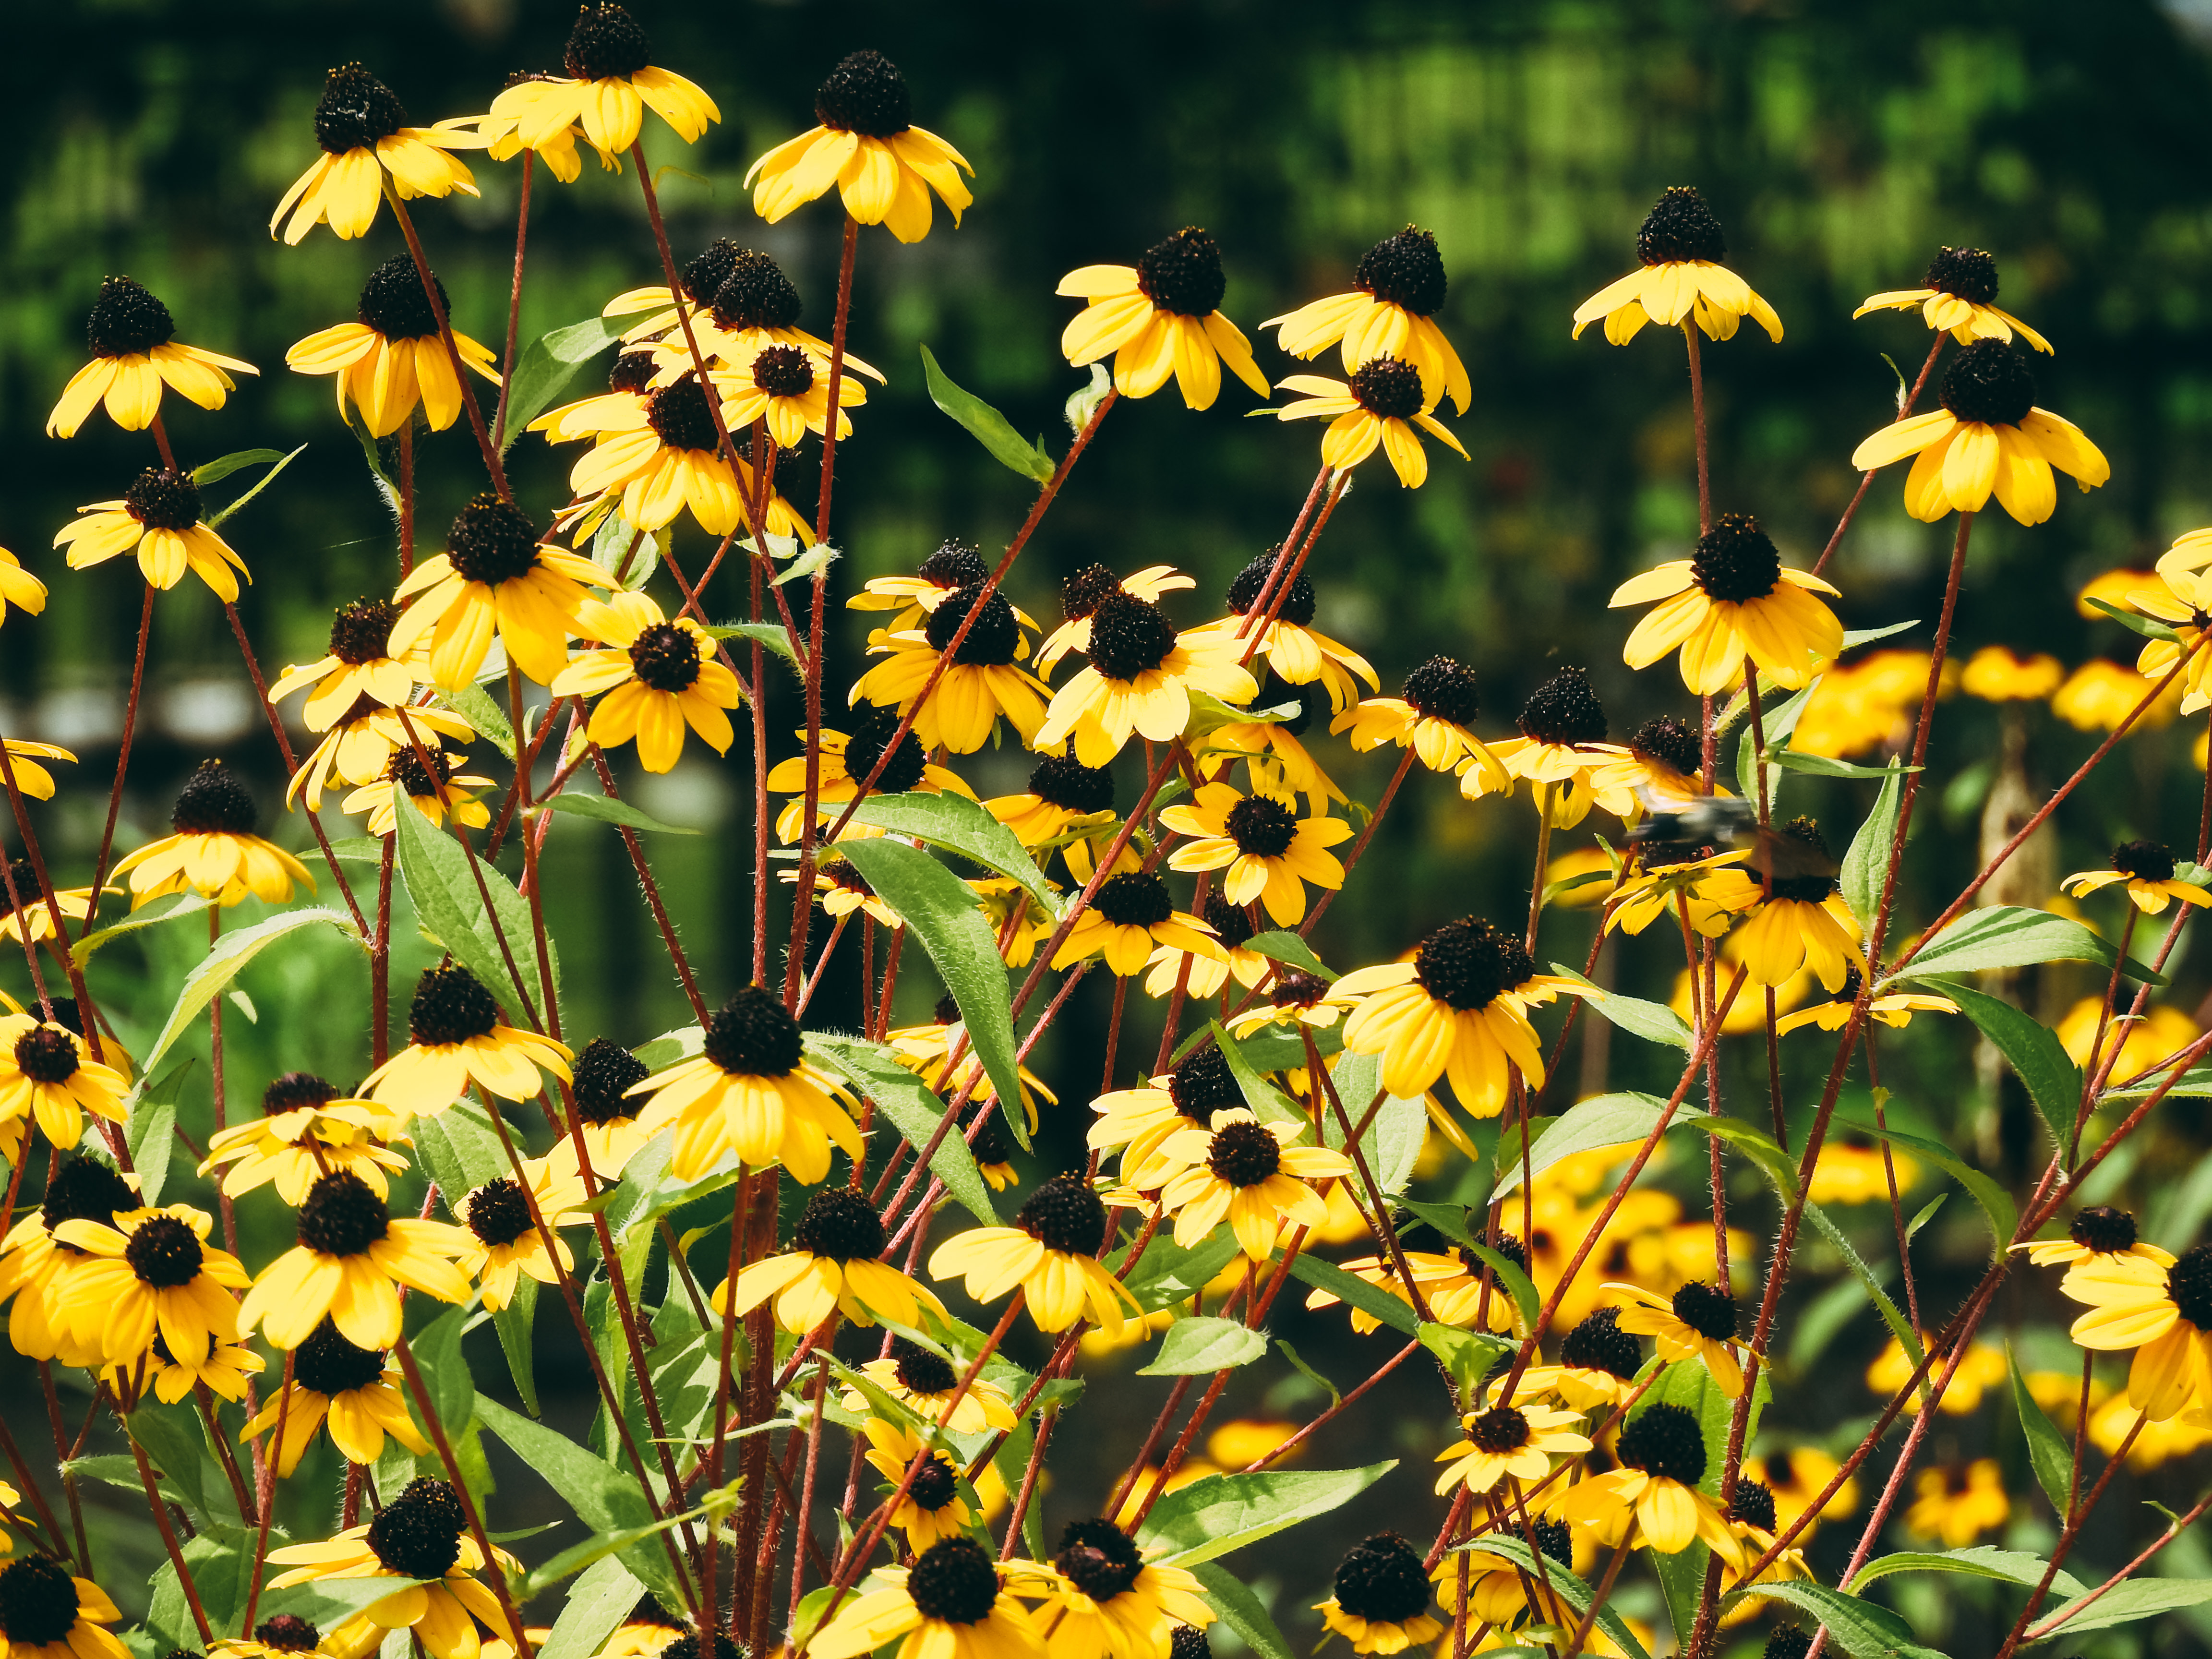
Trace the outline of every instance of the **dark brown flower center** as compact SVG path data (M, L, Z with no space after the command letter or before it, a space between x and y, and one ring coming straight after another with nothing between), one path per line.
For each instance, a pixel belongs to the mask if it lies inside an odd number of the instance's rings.
M1109 1519L1073 1521L1064 1529L1054 1565L1084 1594L1097 1602L1108 1601L1132 1589L1143 1570L1143 1558L1133 1539Z
M1280 803L1269 796L1255 794L1241 799L1226 815L1225 830L1242 854L1265 859L1279 858L1287 852L1296 837L1297 824L1294 815Z
M905 1338L893 1336L891 1354L901 1385L917 1395L933 1395L947 1393L957 1385L959 1374L950 1360Z
M389 635L399 616L399 606L388 600L362 598L339 608L335 614L328 640L328 652L347 665L358 665L389 656Z
M2147 841L2134 841L2115 846L2112 856L2112 869L2132 878L2155 884L2173 879L2176 862L2171 852L2160 843Z
M455 518L448 532L447 546L451 566L465 580L495 586L526 576L538 567L538 535L531 518L513 504L488 493L479 495Z
M636 679L653 691L678 694L690 688L700 677L702 667L696 636L672 623L663 622L642 629L628 649Z
M1094 564L1083 568L1063 581L1061 587L1061 603L1065 618L1071 622L1091 617L1109 596L1121 592L1119 578L1112 569L1102 564Z
M1106 1212L1100 1197L1080 1176L1063 1173L1040 1184L1017 1215L1017 1225L1050 1249L1067 1254L1096 1257L1104 1243Z
M243 836L252 834L258 818L253 799L234 772L218 758L203 762L188 778L173 805L170 824L177 834L220 834Z
M188 531L198 522L202 501L198 486L188 473L150 468L143 471L125 494L125 509L148 530Z
M1408 674L1403 687L1403 699L1421 716L1465 727L1470 726L1480 710L1478 684L1473 672L1449 657L1437 654Z
M1369 1537L1346 1555L1334 1577L1334 1589L1338 1606L1345 1613L1377 1623L1402 1624L1421 1614L1431 1601L1430 1583L1419 1552L1396 1534L1382 1534Z
M294 1379L301 1387L327 1398L368 1388L383 1379L386 1368L384 1353L356 1346L338 1332L333 1321L326 1316L294 1353Z
M1242 1106L1245 1103L1242 1091L1222 1051L1210 1039L1183 1059L1164 1080L1171 1100L1181 1115L1201 1127L1210 1127L1213 1113Z
M358 298L357 314L360 321L388 340L417 339L438 335L437 312L433 309L417 268L410 254L401 254L382 263L371 273ZM450 316L450 301L442 283L434 277L439 307Z
M1673 717L1663 717L1645 722L1630 737L1629 746L1635 754L1648 763L1655 762L1676 773L1692 775L1699 771L1703 761L1701 740L1698 732L1685 721Z
M585 81L632 76L650 64L650 51L647 34L625 8L616 3L582 7L564 50L563 64L570 76Z
M1086 767L1068 755L1048 755L1035 765L1029 778L1029 791L1048 804L1085 817L1112 809L1114 802L1113 781L1109 769Z
M1270 549L1249 562L1233 580L1225 597L1229 610L1240 615L1250 612L1274 571L1281 550ZM1302 569L1285 584L1278 583L1274 591L1280 599L1268 602L1279 618L1304 628L1313 621L1316 609L1316 592L1310 577Z
M773 398L799 398L810 392L816 380L816 369L811 356L802 348L793 345L774 345L763 349L752 362L753 382L763 392Z
M704 1054L717 1067L732 1075L783 1077L796 1070L803 1057L803 1038L799 1025L778 998L757 983L740 988L708 1021L704 1032Z
M132 1234L125 1251L125 1260L142 1282L156 1289L174 1289L189 1284L199 1274L205 1255L198 1234L181 1219L159 1214L143 1222Z
M1707 1450L1698 1418L1688 1408L1659 1402L1649 1406L1622 1429L1616 1447L1620 1463L1692 1487L1703 1479L1707 1464Z
M1226 288L1218 245L1205 230L1191 226L1158 244L1139 258L1137 265L1139 288L1155 307L1174 313L1203 318L1218 309Z
M2139 1237L2133 1215L2106 1205L2086 1207L2076 1214L2069 1226L2069 1237L2085 1249L2096 1253L2117 1253L2131 1249Z
M820 1188L811 1197L793 1235L793 1248L834 1261L876 1261L884 1250L886 1237L880 1214L865 1195L849 1188L831 1186Z
M381 1566L400 1577L425 1580L441 1578L459 1559L460 1537L466 1518L449 1484L426 1477L412 1482L376 1516L368 1528L366 1540Z
M14 1043L13 1054L17 1069L34 1084L53 1086L64 1084L80 1068L80 1055L70 1033L57 1025L40 1024L22 1033Z
M1773 1494L1768 1487L1747 1477L1740 1477L1729 1506L1729 1519L1746 1524L1768 1533L1774 1532L1777 1523L1777 1511Z
M634 1117L641 1102L627 1097L627 1091L650 1074L647 1067L629 1050L603 1036L595 1036L580 1053L573 1068L571 1096L576 1112L585 1123L595 1125Z
M1360 260L1354 274L1354 286L1379 301L1395 305L1417 316L1430 317L1443 307L1448 288L1447 276L1433 233L1408 225L1403 230L1375 244Z
M2199 1244L2180 1256L2168 1272L2169 1293L2182 1317L2201 1332L2212 1332L2212 1244Z
M1523 735L1538 743L1570 745L1603 742L1608 730L1605 714L1583 668L1571 666L1564 668L1533 691L1522 710L1517 722Z
M972 610L976 617L954 655L956 664L986 666L1011 665L1015 659L1020 640L1018 623L1012 605L999 591L985 595L980 584L957 589L944 597L926 620L924 630L928 644L942 653Z
M1644 221L1637 237L1639 261L1647 265L1688 261L1720 262L1726 255L1726 242L1721 226L1698 191L1692 187L1674 186L1666 190Z
M1208 1152L1207 1166L1223 1182L1242 1188L1258 1185L1275 1175L1280 1167L1281 1146L1269 1129L1256 1122L1242 1120L1231 1122L1213 1133Z
M1699 539L1692 562L1692 575L1701 589L1714 601L1739 603L1771 594L1781 579L1778 550L1751 515L1722 514Z
M319 1646L320 1636L316 1626L296 1615L279 1614L256 1626L253 1632L254 1638L266 1647L289 1652L310 1652Z
M44 1556L31 1554L0 1568L0 1632L12 1646L40 1647L63 1642L77 1623L81 1601L72 1576L64 1566Z
M1923 279L1923 286L1980 305L1990 305L1996 299L1999 290L1999 274L1994 256L1978 248L1941 246L1928 266Z
M1425 938L1416 951L1415 967L1418 980L1432 997L1462 1012L1484 1009L1502 992L1510 989L1534 976L1534 963L1518 939L1480 918L1465 918L1443 925Z
M495 1248L510 1246L534 1231L528 1196L521 1186L511 1177L499 1177L476 1189L465 1200L462 1218L473 1235L486 1246Z
M40 1212L42 1224L50 1236L65 1220L85 1219L109 1224L116 1213L138 1208L142 1200L116 1168L79 1152L64 1162L47 1185Z
M738 249L729 273L713 295L713 315L719 326L733 331L757 329L779 330L794 325L804 311L800 296L781 268L770 256L752 249Z
M1643 1365L1643 1354L1636 1335L1619 1329L1620 1308L1610 1306L1597 1310L1574 1328L1565 1338L1561 1349L1561 1363L1571 1367L1603 1371L1621 1379L1633 1379Z
M672 449L714 453L720 442L707 397L695 374L689 374L653 393L647 412L647 422L664 446Z
M1385 356L1370 361L1351 376L1351 394L1368 412L1382 418L1404 420L1421 411L1425 404L1419 372L1412 363Z
M1960 349L1953 358L1942 384L1942 401L1955 417L1964 422L2018 426L2033 409L2037 388L2025 356L2001 339L1978 339Z
M438 1047L457 1044L490 1036L500 1023L501 1010L493 996L466 967L456 965L427 970L418 981L410 1008L410 1040L421 1047Z
M965 1534L942 1539L921 1553L908 1575L907 1592L925 1620L958 1625L975 1625L991 1613L1000 1593L1000 1577L989 1554Z
M298 1213L297 1235L299 1244L313 1252L341 1257L359 1256L388 1233L390 1218L386 1203L358 1176L345 1170L320 1175L309 1189Z
M1519 1450L1530 1442L1530 1427L1524 1413L1510 1407L1502 1407L1478 1414L1468 1432L1479 1449L1496 1455Z
M1176 636L1173 626L1158 605L1115 590L1102 599L1091 614L1090 658L1101 676L1126 683L1159 667L1176 647Z
M328 154L343 155L355 149L372 147L407 124L406 112L395 94L357 62L331 70L313 117L318 144Z
M168 342L176 332L173 319L167 307L152 293L127 276L106 277L87 320L87 343L93 356L109 358L141 355Z
M1107 878L1093 896L1092 907L1109 922L1117 927L1153 927L1168 921L1173 914L1173 902L1164 881L1154 872L1127 872Z
M867 137L887 138L904 131L911 125L911 96L901 70L880 52L866 49L850 54L840 63L818 88L815 106L818 122L834 131L854 132Z
M1735 1340L1738 1330L1738 1310L1733 1295L1714 1285L1690 1282L1677 1289L1670 1301L1674 1316L1701 1336L1715 1340Z
M854 728L844 753L847 774L856 784L868 776L901 724L901 717L893 706L863 703L853 714ZM873 787L878 793L895 793L911 790L926 778L927 752L910 727L900 740Z

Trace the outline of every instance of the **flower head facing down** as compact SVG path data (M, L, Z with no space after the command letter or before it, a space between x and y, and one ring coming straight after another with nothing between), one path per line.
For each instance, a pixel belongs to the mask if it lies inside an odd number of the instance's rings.
M125 1097L131 1086L130 1079L112 1066L93 1060L82 1036L58 1021L64 1009L56 1005L57 1023L42 1022L31 1012L0 1014L0 1152L10 1164L20 1164L25 1139L33 1124L57 1151L69 1151L81 1140L85 1113L115 1123L125 1121Z
M128 876L134 908L165 894L190 890L215 899L222 907L234 906L250 895L273 904L289 900L295 884L313 889L314 878L298 860L254 833L258 814L252 797L233 769L218 759L209 759L191 773L174 800L171 816L172 835L139 848L116 862L113 873Z
M2053 349L2043 337L1994 303L2000 289L1996 259L1983 249L1941 246L1929 264L1919 288L1874 294L1853 313L1854 320L1876 309L1905 310L1918 305L1930 330L1948 331L1961 347L1985 338L2009 343L2016 334L2031 347L2047 355Z
M671 1164L680 1179L696 1179L731 1153L755 1169L781 1162L802 1185L818 1182L827 1175L832 1142L858 1162L865 1154L857 1127L841 1103L842 1091L805 1058L802 1032L780 998L756 983L741 988L708 1019L701 1054L632 1086L632 1096L649 1096L638 1125L647 1137L674 1123Z
M1086 1317L1112 1336L1120 1334L1124 1322L1121 1304L1140 1311L1134 1297L1097 1260L1107 1242L1107 1213L1097 1191L1079 1174L1062 1174L1041 1183L1018 1212L1015 1227L970 1229L941 1246L930 1260L929 1271L938 1279L964 1274L969 1294L981 1303L994 1300L1018 1283L1024 1287L1028 1310L1042 1331L1061 1331Z
M574 179L581 167L574 153L573 131L578 128L599 153L605 165L637 143L646 108L652 108L685 143L694 142L720 117L714 101L689 79L652 64L650 44L644 30L623 6L604 3L582 6L562 52L565 75L530 77L509 85L493 100L486 129L501 131L508 142L493 148L495 159L525 147L547 154L562 177Z
M567 1081L570 1075L571 1051L551 1039L506 1024L497 999L465 966L455 964L427 970L418 981L409 1007L409 1045L364 1079L362 1087L368 1097L405 1115L430 1116L442 1113L473 1085L506 1100L529 1100L543 1089L540 1067Z
M1218 398L1223 363L1260 397L1268 396L1268 383L1257 369L1247 338L1218 310L1227 288L1218 244L1205 229L1188 227L1146 251L1134 267L1105 264L1082 267L1063 278L1056 291L1061 295L1085 298L1087 307L1064 330L1060 347L1069 363L1077 368L1113 356L1115 387L1125 398L1149 397L1174 375L1188 409L1206 410Z
M414 1424L400 1389L398 1369L383 1352L360 1347L347 1340L327 1316L293 1353L292 1381L288 1394L271 1398L245 1427L240 1439L250 1439L283 1424L283 1436L276 1450L278 1474L289 1477L319 1429L327 1423L331 1441L351 1462L372 1463L381 1455L387 1435L419 1455L428 1455L428 1443Z
M1326 466L1347 470L1382 447L1403 487L1418 488L1427 479L1427 458L1415 430L1425 431L1466 457L1462 443L1429 412L1433 404L1419 368L1405 359L1387 356L1374 357L1352 372L1346 384L1305 374L1285 377L1284 388L1308 395L1276 410L1281 420L1325 416L1332 422L1322 437L1322 459Z
M1814 593L1836 594L1835 587L1807 572L1783 567L1775 544L1749 514L1722 514L1700 538L1692 560L1668 562L1620 586L1610 600L1613 607L1662 600L1632 632L1623 651L1629 666L1644 668L1678 647L1683 684L1692 692L1706 696L1723 690L1741 675L1747 658L1782 687L1802 689L1843 647L1842 624Z
M1561 1513L1571 1523L1592 1528L1601 1541L1612 1545L1643 1544L1665 1554L1677 1553L1702 1540L1731 1565L1742 1562L1741 1542L1712 1499L1698 1489L1709 1464L1708 1451L1698 1416L1680 1405L1649 1403L1622 1428L1615 1445L1618 1468L1570 1488L1560 1502Z
M198 576L225 603L234 601L240 591L236 572L249 574L243 559L201 519L202 496L191 473L150 467L142 471L122 498L88 504L55 535L53 546L68 549L66 562L71 569L84 569L134 550L144 580L157 591L172 589L188 571Z
M300 374L332 375L340 418L350 422L349 403L357 410L371 437L386 437L408 422L419 405L433 430L447 430L460 416L464 392L442 337L438 317L452 313L443 283L433 276L438 302L434 310L417 266L404 252L376 267L360 292L356 320L323 330L296 343L287 353L287 364ZM491 349L457 331L453 339L464 365L496 386L500 379Z
M2080 872L2068 877L2061 884L2062 890L2078 897L2112 884L2124 883L2128 897L2141 912L2151 915L2161 914L2174 899L2196 907L2212 905L2212 893L2198 884L2177 878L2177 860L2164 845L2144 839L2121 843L2113 848L2108 870Z
M129 1650L101 1625L115 1623L122 1616L109 1597L90 1580L74 1577L63 1565L45 1555L27 1555L0 1568L0 1650L30 1659L128 1659Z
M1360 258L1353 276L1353 292L1320 300L1260 325L1278 327L1281 349L1309 360L1340 340L1343 368L1349 376L1376 357L1395 356L1411 362L1419 370L1424 389L1422 408L1431 408L1448 396L1462 416L1471 402L1471 386L1465 367L1433 319L1444 305L1449 283L1434 233L1411 225L1376 243Z
M327 222L342 240L365 235L380 206L387 173L398 198L443 197L457 191L477 195L471 171L449 152L483 147L486 141L464 122L443 121L429 128L412 127L397 95L357 62L332 69L313 112L313 129L321 155L285 192L269 223L272 238L282 223L286 243L297 246L317 223Z
M1032 1563L995 1563L983 1547L964 1534L940 1539L920 1553L910 1568L879 1569L873 1580L883 1587L845 1601L833 1620L808 1644L817 1659L857 1659L902 1638L897 1659L1043 1659L1046 1646L1029 1613L1004 1584L1003 1568L1018 1568L1032 1574L1041 1571Z
M912 95L900 69L880 52L864 49L845 57L822 84L816 97L817 127L767 152L753 162L744 182L754 190L755 211L771 224L836 185L847 213L860 224L884 224L902 243L921 241L933 227L933 195L942 199L957 225L973 196L959 173L974 170L959 151L933 132L912 125Z
M1346 1636L1356 1653L1398 1653L1414 1644L1433 1640L1446 1626L1428 1612L1434 1595L1419 1551L1395 1532L1371 1535L1346 1553L1334 1576L1331 1597L1316 1606L1329 1631Z
M105 277L86 323L87 344L92 361L73 375L48 417L47 435L72 438L94 408L104 403L112 419L124 430L142 430L156 419L165 386L205 410L221 409L234 384L227 370L258 375L258 368L240 360L175 342L176 324L166 304L142 285L125 276Z
M1777 343L1783 337L1783 325L1774 309L1738 276L1720 263L1728 249L1723 228L1697 189L1675 185L1666 190L1639 227L1636 246L1641 268L1607 286L1582 304L1574 313L1573 337L1602 318L1608 342L1625 345L1650 321L1670 327L1692 320L1709 338L1731 339L1746 315L1759 324Z

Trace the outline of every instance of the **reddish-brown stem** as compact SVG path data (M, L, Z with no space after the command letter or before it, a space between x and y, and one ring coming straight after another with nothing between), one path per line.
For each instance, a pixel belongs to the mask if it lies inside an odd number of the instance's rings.
M460 353L442 295L413 223L392 180L386 176L384 191L404 236L433 313L473 433L495 490L502 501L513 499L498 448L494 445L471 380L471 371Z
M526 147L521 155L522 164L510 301L502 363L501 387L495 419L494 447L502 453L516 357L520 308L536 151Z
M1863 474L1858 487L1811 572L1818 576L1834 554L1863 501L1875 477L1875 471L1870 470ZM1910 392L1900 404L1895 419L1899 422L1909 417L1940 355L1945 336L1939 331L1935 336L1929 356Z

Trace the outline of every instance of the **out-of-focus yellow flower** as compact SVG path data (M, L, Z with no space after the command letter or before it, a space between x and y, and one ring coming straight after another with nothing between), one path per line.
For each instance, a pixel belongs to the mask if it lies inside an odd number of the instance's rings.
M1836 1204L1854 1205L1886 1200L1890 1194L1881 1148L1827 1144L1821 1148L1808 1188L1808 1201L1825 1206ZM1899 1194L1910 1189L1919 1175L1919 1164L1911 1158L1893 1152L1891 1156Z
M2027 1371L2024 1377L2032 1398L2064 1433L2072 1434L2081 1404L2081 1377L2077 1372L2051 1370ZM2094 1432L2095 1412L2113 1393L2109 1385L2093 1377L2089 1399Z
M1550 908L1589 908L1602 902L1611 890L1610 861L1602 848L1592 847L1566 853L1550 860L1546 868L1544 878L1547 890L1553 895L1546 901ZM1561 891L1560 884L1568 882L1577 884Z
M2114 1023L2126 1025L2128 1033L2109 1075L2114 1082L2126 1081L2158 1060L2193 1042L2202 1030L2188 1014L2168 1006L2153 1006L2141 1019L2130 1021L2117 1012ZM2081 999L2069 1010L2056 1029L2063 1046L2078 1066L2087 1063L2102 1011L2102 997L2093 995ZM2112 1038L2108 1034L2102 1052L2111 1054Z
M1966 1547L1984 1534L2000 1529L2009 1517L2010 1507L1996 1460L1982 1458L1966 1465L1923 1470L1915 1477L1915 1499L1904 1517L1907 1530L1921 1535L1939 1537L1948 1548Z
M1207 1460L1194 1457L1186 1460L1169 1476L1162 1488L1158 1467L1148 1464L1139 1474L1114 1519L1126 1529L1134 1525L1136 1517L1156 1487L1160 1487L1163 1495L1173 1492L1209 1475L1224 1473L1220 1468Z
M2117 568L2102 573L2080 589L2075 604L2078 614L2087 620L2106 620L2107 614L2090 603L2100 599L2127 611L2137 609L2128 602L2129 592L2154 586L2160 579L2157 572L2132 568Z
M1991 702L2047 699L2060 686L2066 674L2063 665L2056 658L2045 653L2023 659L2004 646L1989 646L1978 650L1966 663L1960 679L1960 689L1972 697Z
M2138 1472L2152 1469L2169 1461L2185 1456L2212 1441L2212 1429L2191 1425L2200 1414L2186 1411L2166 1421L2145 1423L2129 1451L2127 1462ZM2101 1407L2093 1409L2089 1427L2091 1442L2108 1458L2115 1455L2142 1415L2123 1392L2106 1400Z
M1353 1200L1349 1182L1339 1181L1332 1187L1325 1200L1328 1208L1328 1220L1311 1231L1308 1243L1337 1245L1368 1237L1371 1230Z
M1760 1457L1746 1461L1743 1474L1766 1485L1774 1498L1778 1526L1784 1529L1794 1524L1833 1480L1841 1465L1836 1458L1812 1446L1774 1449ZM1820 1519L1838 1519L1856 1509L1859 1495L1856 1478L1846 1479L1820 1511ZM1798 1536L1800 1546L1808 1543L1818 1524L1817 1521Z
M1939 1403L1939 1410L1952 1416L1970 1416L1978 1407L1987 1389L2004 1383L2009 1372L2003 1354L1992 1345L1977 1342L1972 1345ZM1893 1336L1866 1374L1867 1386L1878 1395L1889 1395L1906 1385L1916 1367ZM1930 1387L1948 1362L1938 1357L1928 1375ZM1920 1392L1917 1388L1905 1409L1910 1413L1919 1410ZM1933 1334L1922 1333L1923 1346L1933 1346Z
M2080 730L2114 730L2151 690L2154 684L2127 665L2096 658L2077 668L2051 697L2054 713ZM2145 712L2132 731L2161 728L2175 717L2183 691L2178 678Z
M1206 1441L1206 1457L1218 1467L1233 1471L1241 1469L1276 1449L1298 1431L1298 1424L1280 1420L1239 1419L1221 1425Z
M1925 694L1929 658L1928 653L1900 649L1877 651L1851 665L1834 664L1826 672L1804 708L1790 742L1796 750L1837 758L1859 754L1887 743L1902 743L1911 729L1911 717ZM1957 687L1960 672L1954 661L1946 660L1938 698L1948 696Z

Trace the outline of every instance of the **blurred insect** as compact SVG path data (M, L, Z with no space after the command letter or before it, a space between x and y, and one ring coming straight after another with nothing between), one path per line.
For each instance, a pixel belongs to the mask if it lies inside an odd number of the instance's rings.
M1735 798L1705 797L1686 802L1679 797L1641 791L1651 814L1627 831L1626 839L1632 843L1673 848L1750 848L1743 866L1768 881L1834 877L1841 867L1814 835L1810 839L1758 823L1754 803Z

